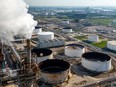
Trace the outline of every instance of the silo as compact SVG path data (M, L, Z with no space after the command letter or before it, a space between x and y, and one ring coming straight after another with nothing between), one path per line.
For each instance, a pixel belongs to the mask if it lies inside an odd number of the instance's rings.
M41 49L32 49L32 55L35 55L36 57L36 61L38 64L43 61L48 59L52 59L53 57L52 52L53 51L49 49L45 49L39 48Z
M69 56L70 57L81 57L81 56L85 51L85 49L83 45L77 44L70 44L66 46L65 49L65 55Z
M42 33L38 33L38 37L39 41L48 40L53 40L54 38L54 33L52 32L40 32Z
M89 52L82 54L82 66L87 69L92 71L101 72L107 71L111 69L111 57L109 55L101 53L95 52Z

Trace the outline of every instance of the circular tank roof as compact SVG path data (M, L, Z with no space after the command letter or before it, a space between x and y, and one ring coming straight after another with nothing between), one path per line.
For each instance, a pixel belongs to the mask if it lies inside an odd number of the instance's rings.
M38 56L36 57L41 57L48 56L52 54L52 51L49 49L45 49L42 48L38 49L33 49L31 50L33 54L34 53Z
M73 47L71 48L75 47L73 48L79 48L83 49L85 47L83 45L77 44L69 44L65 46Z
M65 29L73 29L70 27L64 27L66 28L62 28Z
M111 58L109 55L101 53L95 52L88 52L83 54L82 53L82 57L89 60L94 61L99 61L104 62L105 61L109 61Z
M42 27L36 26L35 25L35 29L38 29Z
M42 72L47 73L59 73L64 71L70 68L70 64L67 62L63 60L57 59L50 59L40 62L39 67Z
M42 35L49 35L54 33L52 32L40 32L37 34Z

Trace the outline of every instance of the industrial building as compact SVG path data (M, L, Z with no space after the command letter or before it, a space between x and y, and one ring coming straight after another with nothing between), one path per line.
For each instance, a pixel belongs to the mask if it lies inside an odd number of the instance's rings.
M81 56L85 51L85 47L83 45L77 44L70 44L66 46L65 47L65 55L71 57L81 57Z
M47 48L60 46L64 46L65 45L65 41L62 39L54 39L52 40L48 40L40 41L38 42L38 46L36 47L41 48Z
M99 72L103 72L108 71L112 68L111 61L112 59L109 55L101 53L95 52L88 52L83 54L82 55L82 66L89 70Z
M116 51L116 41L108 41L107 44L107 48L111 50Z
M88 35L88 41L93 42L98 42L99 40L99 36L94 34L90 34L92 35Z

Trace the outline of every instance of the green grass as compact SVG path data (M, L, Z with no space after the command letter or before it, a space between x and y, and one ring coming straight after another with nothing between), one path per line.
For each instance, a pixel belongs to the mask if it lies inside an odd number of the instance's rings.
M107 41L100 41L102 42L97 42L91 43L91 45L101 48L105 48L107 44Z
M92 24L99 25L103 25L107 26L111 23L113 19L107 19L109 18L105 19L106 18L102 19L98 18L99 19L90 19L90 21Z
M87 36L85 35L81 36L75 36L74 38L81 40L82 40L82 41L87 39Z
M107 44L107 40L103 40L104 41L99 42L95 42L91 43L93 42L88 42L87 39L87 35L84 35L80 36L75 36L74 38L78 39L82 41L92 45L96 47L103 48L105 48ZM101 35L100 39L101 38L102 41L102 37Z

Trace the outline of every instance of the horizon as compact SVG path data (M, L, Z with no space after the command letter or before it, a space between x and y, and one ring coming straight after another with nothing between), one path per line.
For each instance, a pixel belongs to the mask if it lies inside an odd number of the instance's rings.
M116 6L28 6L31 7L116 7Z
M37 0L23 0L30 6L116 6L116 0L41 0L43 1Z

